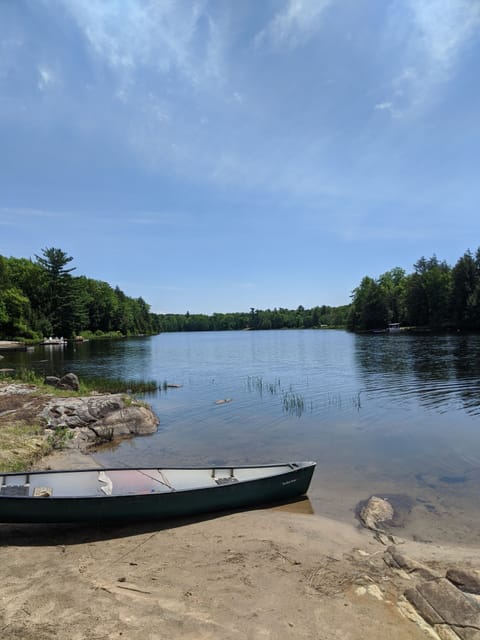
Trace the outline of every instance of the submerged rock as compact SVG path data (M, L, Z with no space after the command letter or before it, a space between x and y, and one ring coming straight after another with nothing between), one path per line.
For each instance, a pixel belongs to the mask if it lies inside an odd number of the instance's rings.
M392 504L386 499L375 496L371 496L365 504L360 508L359 517L364 526L374 531L383 531L380 525L384 523L389 523L393 521L394 511Z

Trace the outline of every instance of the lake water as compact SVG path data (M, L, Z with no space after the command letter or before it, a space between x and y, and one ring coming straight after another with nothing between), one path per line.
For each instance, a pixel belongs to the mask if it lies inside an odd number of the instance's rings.
M26 364L46 373L74 372L80 375L95 375L156 380L162 388L164 382L181 385L144 396L161 420L157 434L130 440L95 455L102 464L119 466L245 463L313 459L318 463L309 497L315 512L353 522L356 502L373 494L401 496L414 508L405 522L404 532L419 539L461 541L467 544L480 542L480 506L478 502L480 474L480 336L356 335L341 331L317 330L253 332L178 333L115 341L93 341L64 348L36 347L34 352L7 355L1 366Z

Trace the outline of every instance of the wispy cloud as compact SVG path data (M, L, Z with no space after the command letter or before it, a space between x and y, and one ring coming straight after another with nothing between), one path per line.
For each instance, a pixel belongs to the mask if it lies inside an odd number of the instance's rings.
M423 43L426 56L437 69L446 72L454 66L461 51L480 25L480 3L467 0L410 0L409 4L418 30Z
M0 207L0 224L19 224L17 225L25 224L25 218L31 218L37 220L40 218L58 218L65 217L64 213L28 208L4 207Z
M403 69L393 78L391 85L391 94L380 105L388 105L387 109L395 116L413 114L423 110L437 100L444 87L453 77L460 59L480 27L480 3L468 0L407 0L410 14L411 27L404 43ZM396 32L398 16L394 11L391 18L390 33Z
M275 46L286 46L292 49L305 42L317 32L321 24L322 19L322 15L330 4L332 0L288 0L284 8L276 13L268 25L258 33L255 39L255 43L258 47L264 44Z
M133 225L146 226L166 226L185 227L198 224L198 223L194 216L186 212L172 211L171 212L165 211L142 211L129 213L126 218L126 222Z
M147 67L158 74L179 73L196 84L206 77L217 77L221 75L221 39L216 25L208 11L206 0L186 4L168 0L161 2L150 0L119 2L115 0L104 0L100 3L87 3L80 0L65 0L65 4L86 37L93 53L125 78L139 69Z

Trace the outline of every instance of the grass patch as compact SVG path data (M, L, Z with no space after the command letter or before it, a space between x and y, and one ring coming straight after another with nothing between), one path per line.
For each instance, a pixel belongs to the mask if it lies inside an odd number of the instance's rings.
M43 435L43 429L39 426L28 426L20 422L13 422L0 427L0 467L3 471L12 472L24 470L30 467L37 460L41 457L49 453L52 449L52 444Z

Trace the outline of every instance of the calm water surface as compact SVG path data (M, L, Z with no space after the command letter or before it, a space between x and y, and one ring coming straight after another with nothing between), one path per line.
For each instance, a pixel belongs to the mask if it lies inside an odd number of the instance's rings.
M161 419L158 434L127 441L96 456L105 465L173 465L215 463L250 463L297 459L314 459L318 465L309 497L317 513L353 520L355 502L375 493L408 495L414 506L410 533L420 539L450 538L467 542L480 541L480 506L478 502L480 471L480 336L427 336L385 335L359 336L340 331L300 331L232 332L163 334L156 337L80 344L62 349L37 347L33 353L9 355L4 365L24 363L51 374L73 371L78 374L150 379L182 386L144 396ZM227 398L232 402L215 404Z

